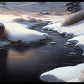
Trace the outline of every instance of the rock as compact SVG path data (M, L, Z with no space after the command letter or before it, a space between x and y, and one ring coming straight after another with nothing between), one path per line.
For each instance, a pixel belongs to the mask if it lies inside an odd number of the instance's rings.
M0 23L0 40L8 40L8 32L5 28L4 24L2 23Z
M73 52L72 52L68 55L71 56L77 55L77 53Z
M72 46L74 44L70 42L66 42L65 45L68 46Z
M66 32L64 32L59 34L62 36L65 36L66 34Z
M56 45L56 42L50 42L49 45Z

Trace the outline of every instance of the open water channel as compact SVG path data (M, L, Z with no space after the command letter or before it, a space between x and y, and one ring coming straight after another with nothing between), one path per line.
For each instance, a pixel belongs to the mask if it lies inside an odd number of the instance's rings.
M42 83L42 82L39 78L42 73L55 68L64 66L68 66L75 65L80 63L84 63L84 56L80 55L82 54L82 50L80 49L76 49L74 46L68 47L64 45L66 41L70 38L72 37L65 36L61 36L55 32L44 30L46 31L41 31L41 30L44 25L39 25L41 26L34 27L35 30L47 33L52 37L52 40L49 40L43 43L37 43L29 45L21 44L16 45L6 46L2 48L0 48L0 82L32 82L30 83L35 82L37 82ZM72 52L78 53L75 55L71 55L73 56L68 55ZM48 44L51 42L56 42L56 45L52 45Z

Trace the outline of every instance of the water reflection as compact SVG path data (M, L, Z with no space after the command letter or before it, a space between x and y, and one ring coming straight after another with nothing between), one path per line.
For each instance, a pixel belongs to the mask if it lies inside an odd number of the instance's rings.
M23 80L27 79L28 74L30 74L34 66L32 66L33 61L34 62L39 62L37 61L41 58L37 58L39 57L35 54L39 52L39 50L34 50L37 49L42 46L45 46L46 44L47 43L43 43L41 44L37 44L27 45L23 45L19 44L21 45L15 45L17 46L12 45L8 47L8 45L5 49L5 47L2 49L0 49L0 82L3 81L12 81L10 80L14 81L19 80L19 82L22 78ZM30 79L32 78L31 76Z
M4 80L2 79L6 80L7 78L7 72L8 74L7 67L7 62L8 54L8 50L4 49L6 50L3 49L0 49L0 81Z
M42 46L45 46L47 44L47 40L46 42L42 42L34 43L26 44L28 43L22 44L17 44L19 45L15 44L10 45L10 49L11 48L21 53L25 51L26 50L28 50L32 48L38 48Z

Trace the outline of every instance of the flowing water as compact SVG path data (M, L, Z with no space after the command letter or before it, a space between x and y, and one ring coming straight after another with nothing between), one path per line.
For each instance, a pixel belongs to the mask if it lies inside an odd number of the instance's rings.
M7 46L3 48L0 48L0 82L37 82L42 83L42 82L39 78L42 73L55 68L64 66L68 66L75 65L81 63L83 63L84 61L84 56L80 55L82 54L82 50L80 49L76 49L73 45L72 47L68 47L64 45L66 41L70 38L72 37L63 36L63 37L56 33L56 32L49 31L45 30L47 31L41 31L41 28L44 26L42 25L38 27L33 28L36 30L47 33L52 37L52 40L47 41L44 43L39 43L28 45L22 44L24 45L19 44L21 45L14 45L10 47ZM70 56L70 52L74 52L78 54ZM56 42L56 45L49 45L50 42Z

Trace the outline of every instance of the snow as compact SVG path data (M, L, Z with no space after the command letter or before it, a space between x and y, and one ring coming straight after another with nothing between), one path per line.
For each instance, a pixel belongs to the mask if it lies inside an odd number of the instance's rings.
M5 25L7 29L10 33L9 34L9 40L14 41L22 40L20 41L24 42L28 41L29 42L35 41L39 41L40 39L44 39L49 36L47 35L49 34L43 33L41 33L37 31L25 28L23 25L15 23L10 24L10 28L9 26L9 22L8 24L5 24Z
M6 29L9 33L8 36L9 40L14 41L22 40L20 41L25 42L31 42L38 41L42 39L46 39L50 37L47 33L43 33L30 29L29 28L36 25L36 24L45 23L46 21L39 22L35 23L23 22L14 22L13 20L17 18L23 18L27 20L28 15L27 14L19 15L21 16L9 15L4 15L0 14L0 26L3 26L4 23ZM47 11L50 12L65 12L64 7L65 2L46 2L42 4L43 3L35 2L7 2L5 6L4 5L0 5L0 10L3 11L11 11L28 12L35 12L33 13L37 12L38 13ZM74 37L70 39L66 40L74 43L75 43L75 46L79 46L83 51L83 54L81 55L84 55L84 33L83 29L84 25L84 20L81 21L75 24L68 26L64 26L66 27L61 26L62 23L65 19L66 15L60 18L56 18L52 16L53 17L52 19L48 18L50 19L47 18L48 21L52 21L52 22L48 24L49 25L43 27L43 29L46 29L59 32L59 33L63 33L65 32L67 34L74 35ZM71 66L61 67L51 70L42 74L41 74L40 78L42 81L51 82L80 82L79 77L80 79L82 75L81 71L83 71L84 69L84 62L83 64L79 64L75 66ZM0 41L0 47L10 44L10 42L2 41ZM84 2L81 2L81 5L84 10ZM43 18L42 16L41 18Z
M79 64L75 66L69 66L56 68L52 70L45 72L40 75L40 79L43 81L48 82L80 82L84 81L84 76L82 72L84 71L84 63L80 64ZM66 20L64 16L63 18L59 19L57 19L53 21L47 25L42 28L43 29L45 29L59 32L60 33L66 33L66 35L73 35L73 37L72 38L67 40L68 41L76 44L74 45L77 46L83 50L83 54L81 55L84 55L84 38L83 40L84 36L84 30L83 32L84 28L84 20L82 20L79 22L72 25L66 26L61 26L64 21Z
M79 64L75 66L69 66L56 68L52 70L45 72L40 75L40 79L43 81L48 82L82 82L80 80L83 76L82 70L83 72L84 70L84 63L80 64Z
M72 25L68 26L63 26L65 27L61 26L62 22L66 19L64 18L65 19L61 18L63 19L59 20L56 19L56 22L52 22L52 24L47 25L42 28L45 29L46 29L59 32L60 33L65 33L69 35L74 35L74 37L66 41L69 41L75 43L75 47L76 46L80 47L83 51L84 53L84 38L83 40L84 36L84 30L83 32L84 28L84 20L81 21Z
M9 32L8 35L8 39L15 42L19 40L21 40L23 42L31 42L40 41L42 39L46 39L50 37L47 33L41 33L41 32L30 29L29 28L33 25L34 27L35 24L27 22L25 22L25 24L20 23L11 21L16 18L19 18L19 16L9 15L1 15L0 13L0 23L1 21L0 25L2 26L4 23L5 29ZM38 23L40 24L39 21ZM2 43L1 45L3 45Z

